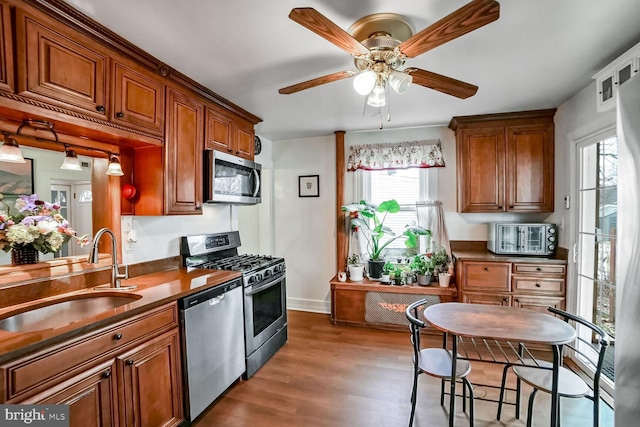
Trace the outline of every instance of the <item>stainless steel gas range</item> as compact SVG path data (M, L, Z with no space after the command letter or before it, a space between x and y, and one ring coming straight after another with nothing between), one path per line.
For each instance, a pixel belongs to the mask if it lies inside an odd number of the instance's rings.
M183 258L183 264L187 269L200 268L242 271L244 302L244 323L246 371L242 378L248 379L283 346L287 339L286 288L286 268L284 259L270 256L250 255L239 255L240 237L238 231L224 233L187 236L181 238L181 254Z

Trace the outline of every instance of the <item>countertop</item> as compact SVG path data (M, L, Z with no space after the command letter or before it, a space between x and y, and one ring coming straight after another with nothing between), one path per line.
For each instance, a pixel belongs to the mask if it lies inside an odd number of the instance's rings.
M567 264L567 259L558 254L554 257L518 256L514 255L497 255L485 249L453 249L452 253L455 259L462 261L489 261L493 262L526 263L551 264Z
M0 329L0 362L33 352L45 347L122 320L161 305L175 301L183 297L227 282L236 278L241 277L241 273L233 271L211 270L198 269L188 272L183 268L144 275L122 281L122 286L137 286L136 290L124 291L115 291L142 297L127 304L81 320L58 327L31 332L8 332ZM29 306L63 299L76 295L97 292L92 288L41 299L27 303L0 309L0 318L9 313L26 311Z

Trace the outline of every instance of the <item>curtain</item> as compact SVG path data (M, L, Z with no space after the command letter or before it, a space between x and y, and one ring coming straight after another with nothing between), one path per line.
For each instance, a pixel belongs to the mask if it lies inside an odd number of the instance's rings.
M430 252L434 249L443 246L451 258L451 249L441 201L417 201L416 205L418 225L431 231L433 235L429 238L428 236L420 236L420 248L422 253L426 252Z
M441 143L439 139L406 142L371 144L356 146L351 146L347 166L347 171L355 171L359 169L371 170L403 169L413 167L421 168L440 167L444 167L445 163L441 148Z
M640 287L637 282L640 275L640 226L637 219L640 214L640 129L639 121L640 113L640 78L636 77L621 86L618 93L617 116L618 158L618 234L617 251L618 255L616 267L617 274L616 311L615 377L615 425L624 426L637 425L640 415L640 407L638 403L640 396L640 343L637 337L637 331L640 324Z

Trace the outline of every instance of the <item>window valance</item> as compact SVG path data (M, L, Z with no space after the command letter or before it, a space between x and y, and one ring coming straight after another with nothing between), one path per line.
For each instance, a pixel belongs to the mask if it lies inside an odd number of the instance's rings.
M347 166L347 171L354 171L359 169L368 170L379 170L404 169L413 167L418 168L445 167L445 163L441 148L441 143L439 139L429 140L411 141L396 143L385 143L351 146Z

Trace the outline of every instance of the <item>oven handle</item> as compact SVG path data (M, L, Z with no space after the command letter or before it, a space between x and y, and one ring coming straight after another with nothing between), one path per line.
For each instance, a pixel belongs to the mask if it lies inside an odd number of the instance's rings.
M282 275L271 281L258 287L253 287L249 288L245 291L245 295L247 296L251 296L262 291L271 287L278 284L285 277Z

